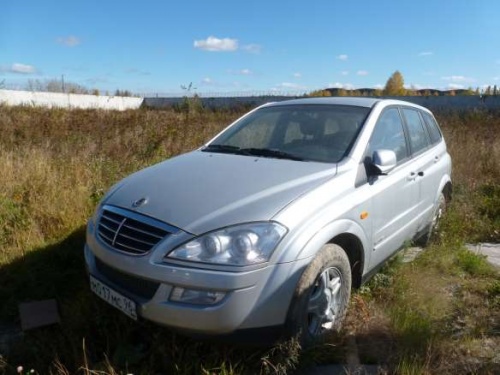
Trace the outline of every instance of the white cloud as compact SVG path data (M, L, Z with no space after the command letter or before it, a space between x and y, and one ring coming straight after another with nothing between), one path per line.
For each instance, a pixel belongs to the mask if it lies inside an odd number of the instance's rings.
M307 88L306 86L300 85L296 83L287 82L283 82L283 83L277 85L277 88L280 89L284 89L301 90L306 90Z
M329 83L328 85L328 88L338 88L351 90L354 89L354 85L350 83L344 83L337 82L333 83Z
M206 77L202 79L201 82L202 85L208 85L206 86L212 85L216 84L215 83L210 77Z
M442 80L449 81L453 83L471 83L477 81L473 78L467 77L459 75L453 75L451 76L445 76L441 77Z
M146 76L151 74L150 72L141 70L137 68L129 68L125 70L125 73L130 74L134 74Z
M66 37L61 37L57 38L57 41L58 43L68 47L74 47L80 44L82 42L81 41L78 37L71 35Z
M338 55L337 58L338 59L344 61L348 60L348 55L346 54L340 54L342 55Z
M238 40L236 39L226 38L220 39L210 35L207 39L203 40L194 40L194 47L198 49L214 52L236 51L238 48Z
M256 44L249 44L241 47L242 49L243 50L247 52L256 54L260 53L262 48L260 45Z
M500 80L500 76L497 76L492 78L494 79L492 80L496 81Z
M236 88L243 89L249 88L251 86L245 83L237 82L232 82L232 86Z
M359 70L358 72L357 70L357 75L362 76L367 76L369 74L368 71L364 70Z
M230 74L235 75L243 75L245 76L252 75L255 73L249 69L245 68L246 69L234 70L230 70L226 71Z
M433 52L431 51L425 51L421 52L417 55L422 57L429 56L433 55Z
M426 86L416 83L418 84L414 84L406 85L405 83L404 87L407 89L415 90L419 90L427 88L429 88L430 87Z
M341 75L345 76L349 75L349 71L343 71L342 70Z
M18 74L33 74L37 72L36 68L33 66L19 63L15 63L8 67L1 67L0 70L6 72Z
M293 74L293 77L298 79L302 77L302 74L299 72L297 72Z
M447 86L447 88L452 89L464 89L464 85L460 84L453 83L449 83Z
M376 89L383 89L385 86L381 84L377 84L373 87Z

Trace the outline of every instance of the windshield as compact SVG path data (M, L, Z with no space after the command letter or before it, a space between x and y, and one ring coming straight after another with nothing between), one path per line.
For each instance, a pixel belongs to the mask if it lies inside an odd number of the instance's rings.
M238 122L211 142L203 151L218 152L306 161L314 161L336 163L348 154L371 108L351 106L331 105L307 105L286 105L261 108Z

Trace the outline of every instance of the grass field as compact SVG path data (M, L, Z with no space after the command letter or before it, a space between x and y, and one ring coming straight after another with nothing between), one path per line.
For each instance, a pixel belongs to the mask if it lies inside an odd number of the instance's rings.
M443 129L453 161L454 198L438 237L429 249L412 264L402 264L398 256L379 274L354 295L344 332L313 348L303 351L292 341L266 348L238 347L189 339L147 323L135 323L89 293L82 252L86 220L108 187L131 172L199 146L243 112L211 111L135 110L126 111L72 110L0 106L0 314L0 323L18 324L18 302L54 298L58 301L61 324L27 332L0 360L0 373L15 373L18 365L41 374L199 374L237 374L244 373L283 374L315 364L345 361L345 342L349 336L355 336L362 362L379 365L382 373L415 374L500 373L500 278L484 259L464 250L463 243L481 241L500 242L500 111L437 111L436 115Z

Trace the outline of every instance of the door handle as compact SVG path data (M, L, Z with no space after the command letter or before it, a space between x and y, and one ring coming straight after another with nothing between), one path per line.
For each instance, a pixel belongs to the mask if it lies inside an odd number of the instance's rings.
M407 177L407 181L414 181L417 177L417 173L415 172L411 172Z
M434 163L438 162L440 158L439 156L435 156L434 159Z
M423 177L424 176L424 172L423 171L419 171L421 172L418 172L418 176Z

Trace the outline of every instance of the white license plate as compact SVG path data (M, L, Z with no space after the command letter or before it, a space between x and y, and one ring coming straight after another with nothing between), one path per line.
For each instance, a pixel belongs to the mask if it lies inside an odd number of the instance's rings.
M117 292L103 283L99 280L95 278L90 274L90 286L91 290L101 298L124 313L132 319L137 320L137 312L136 303L130 299Z

